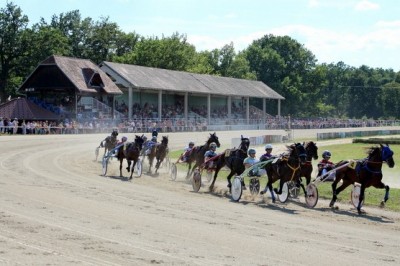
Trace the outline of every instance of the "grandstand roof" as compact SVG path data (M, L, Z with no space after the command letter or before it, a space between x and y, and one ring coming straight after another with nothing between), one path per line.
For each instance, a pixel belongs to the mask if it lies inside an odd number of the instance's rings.
M59 56L50 56L39 64L39 65L24 82L21 86L19 90L22 91L29 88L34 88L37 90L45 90L47 89L60 90L70 89L82 94L96 94L100 93L107 94L122 94L122 92L114 82L94 63L90 60Z
M162 69L110 62L104 62L100 64L100 68L112 77L115 83L127 88L131 87L139 89L156 90L160 90L172 92L188 92L200 94L208 94L230 96L244 97L251 96L249 97L276 99L285 99L283 97L261 81L257 81L200 74Z

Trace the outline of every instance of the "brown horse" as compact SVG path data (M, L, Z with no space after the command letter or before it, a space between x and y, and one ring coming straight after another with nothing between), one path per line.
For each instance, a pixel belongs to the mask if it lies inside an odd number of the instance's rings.
M155 172L157 175L157 172L162 162L165 158L168 153L168 136L163 136L161 142L162 143L158 143L151 148L150 153L146 156L148 156L149 164L149 171L148 171L151 175L151 168L155 159L156 159Z
M133 171L134 173L135 166L140 156L140 152L142 148L144 140L143 141L143 136L140 136L136 135L135 137L135 141L133 142L125 143L124 146L120 147L118 151L117 157L120 162L120 168L119 166L120 173L120 177L123 177L122 172L122 167L123 159L126 159L128 163L127 171L131 173L130 174L129 180L132 179ZM131 164L133 160L133 164L131 168L131 165Z
M204 155L209 148L209 146L212 142L216 143L217 147L220 147L220 143L218 138L215 132L212 135L210 132L210 136L204 145L199 146L195 146L192 150L187 160L188 168L188 170L186 178L187 179L192 175L194 170L197 167L201 166L204 162ZM192 165L193 161L194 163L193 168Z
M301 172L300 177L305 177L306 179L306 185L308 185L311 181L311 176L313 171L312 160L317 160L318 158L318 148L314 142L312 141L308 141L310 142L303 143L303 145L306 151L306 160L305 162L301 164Z
M117 130L113 130L113 131L111 134L111 136L107 136L104 140L101 141L99 146L97 147L95 152L96 158L95 160L97 161L99 153L99 149L102 148L104 148L104 153L103 157L105 156L107 152L113 149L114 149L118 142L117 138L118 134L118 132Z
M275 194L274 196L272 185L275 181L280 180L279 189L274 189L275 193L279 195L282 193L283 184L289 181L295 181L297 185L302 187L304 193L306 194L304 185L302 184L300 179L301 171L300 167L302 162L303 164L306 159L306 152L304 147L301 143L298 143L287 146L288 150L288 154L283 155L273 162L269 163L265 165L265 169L267 173L268 179L267 185L263 191L260 192L263 194L268 190L270 191L272 197L272 201L275 202Z
M384 145L380 144L379 146L368 148L366 159L358 160L354 168L350 167L349 161L344 160L336 164L335 168L338 168L334 182L332 184L333 197L330 203L330 207L334 207L338 194L351 184L357 183L361 184L360 194L357 209L358 213L362 214L361 208L364 197L365 189L371 186L381 189L385 189L385 196L380 205L383 206L389 198L389 192L390 188L382 182L382 165L385 161L388 164L389 168L393 168L395 164L393 157L394 153L389 147L389 145ZM338 183L341 179L344 183L338 188L336 188ZM349 163L349 166L340 168L339 167Z
M250 140L241 136L241 143L238 148L228 149L223 152L216 162L216 169L214 175L213 180L209 188L210 192L213 190L216 179L220 170L225 166L229 168L230 172L227 177L229 190L231 191L231 179L233 175L240 175L244 172L245 168L243 164L244 159L247 157L247 152L250 145ZM245 187L244 180L241 186Z

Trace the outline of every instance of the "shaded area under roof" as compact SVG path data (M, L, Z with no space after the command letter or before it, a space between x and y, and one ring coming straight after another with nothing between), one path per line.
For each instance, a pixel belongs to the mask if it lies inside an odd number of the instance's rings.
M30 101L25 98L17 98L9 101L0 105L0 116L4 118L8 118L13 119L15 118L29 120L59 120L61 117L39 106Z
M72 90L80 94L122 94L122 92L114 82L95 64L91 61L86 59L81 59L59 56L51 56L40 63L40 64L23 83L19 89L23 91L28 88L42 89L67 90L67 89Z
M108 68L115 73L107 73L111 76L118 82L118 80L123 80L125 84L121 83L124 86L130 86L141 89L159 90L174 92L188 92L204 94L210 94L228 96L265 98L272 99L285 99L283 97L261 81L256 81L200 74L196 74L187 72L169 70L133 65L108 62L103 62L100 66L106 73Z

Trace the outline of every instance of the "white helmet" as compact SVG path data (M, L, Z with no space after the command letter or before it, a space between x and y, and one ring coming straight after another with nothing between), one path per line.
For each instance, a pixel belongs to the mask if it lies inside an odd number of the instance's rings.
M270 144L266 144L265 149L265 150L269 149L273 149L273 146Z

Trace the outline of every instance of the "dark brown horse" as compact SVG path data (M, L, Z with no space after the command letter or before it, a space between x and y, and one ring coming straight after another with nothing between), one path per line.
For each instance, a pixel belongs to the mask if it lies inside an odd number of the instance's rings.
M225 166L229 168L230 172L227 177L229 190L231 191L231 179L233 175L240 175L244 172L245 168L243 164L244 159L247 157L247 152L250 145L250 139L241 137L241 142L238 148L228 149L223 152L216 162L216 169L214 175L213 180L209 188L210 191L212 191L219 172L221 168ZM245 187L244 180L241 186Z
M304 194L305 192L305 188L300 179L301 172L300 165L306 161L306 152L304 147L301 143L297 143L287 146L288 150L288 153L281 156L276 160L272 162L265 165L265 169L268 177L268 181L265 189L260 193L263 194L268 190L270 191L272 197L272 201L275 202L275 196L272 190L273 190L272 185L275 181L280 180L279 189L274 189L275 193L279 195L282 193L283 184L289 181L295 181L297 185L302 187Z
M118 131L114 129L110 136L108 136L103 140L101 141L99 146L96 149L95 153L96 157L96 161L97 161L99 153L99 149L102 148L104 148L104 153L103 157L105 156L107 152L113 149L114 149L118 142L117 138L118 134Z
M199 146L195 146L192 150L187 160L188 166L188 170L186 178L187 180L193 173L194 169L195 169L203 164L204 160L204 155L209 148L209 146L212 142L216 143L217 147L220 147L220 143L218 137L217 138L215 131L212 135L210 132L210 136L204 145ZM192 168L192 163L194 163L193 167Z
M389 192L390 188L382 182L382 166L385 161L388 164L389 168L393 168L395 164L393 158L394 153L389 147L389 145L384 145L380 144L379 146L368 148L367 152L368 156L364 159L357 161L354 168L349 166L340 168L339 167L349 163L349 161L344 160L336 164L335 168L339 168L336 172L336 177L332 185L333 196L329 206L333 208L337 199L337 195L347 187L356 182L361 184L360 194L357 209L358 213L362 214L361 208L364 197L365 189L371 186L381 189L385 189L385 196L381 203L382 207L389 198ZM338 183L341 179L344 183L338 188L336 188Z
M151 148L150 153L146 156L148 156L149 164L149 171L148 171L151 175L151 168L155 159L156 159L155 172L156 174L162 162L165 158L168 153L168 138L167 136L163 136L161 142L162 143L158 143Z
M119 148L118 152L117 157L120 162L120 177L123 177L122 172L122 167L123 159L126 159L128 163L127 171L131 173L129 179L129 180L132 179L133 171L134 173L135 166L140 156L140 152L142 148L144 140L143 141L143 136L140 136L136 135L135 137L135 141L126 143L121 147ZM133 164L131 168L131 165L131 164L133 160Z
M308 141L310 142L303 143L303 145L306 151L306 160L305 162L301 164L301 177L305 177L306 179L306 185L307 185L311 182L311 178L313 170L312 161L313 159L316 160L318 159L318 148L314 142L312 141Z

